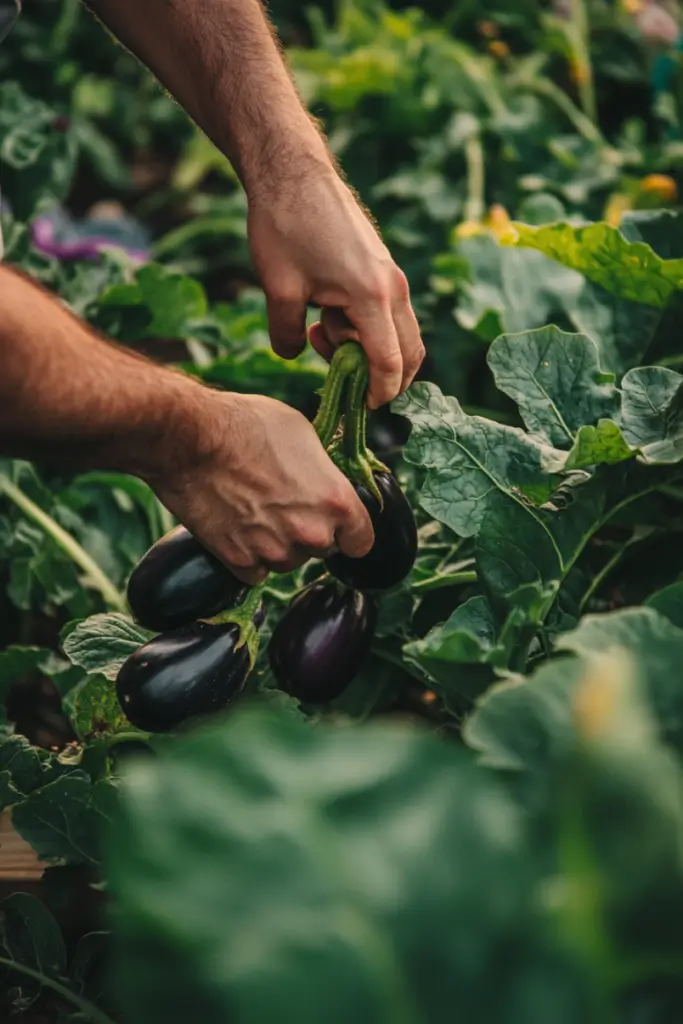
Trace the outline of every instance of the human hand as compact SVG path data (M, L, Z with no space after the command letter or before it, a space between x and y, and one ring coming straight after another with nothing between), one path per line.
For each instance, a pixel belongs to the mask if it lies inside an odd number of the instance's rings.
M372 409L391 401L411 383L426 353L410 300L408 282L354 196L330 165L316 163L306 170L299 161L296 174L250 196L248 227L252 256L266 295L271 342L276 353L285 358L296 358L306 345L306 303L323 307L321 320L310 328L310 342L321 355L330 360L336 346L348 339L358 340L367 354L370 371L368 403Z
M201 402L194 404L192 415L199 420L177 437L167 460L161 460L155 478L149 481L163 503L210 550L248 584L258 583L271 571L288 573L313 557L322 557L337 549L353 557L363 557L374 543L370 517L350 484L328 456L309 422L299 413L283 403L262 396L229 394L203 389ZM178 437L187 445L187 451L178 451Z

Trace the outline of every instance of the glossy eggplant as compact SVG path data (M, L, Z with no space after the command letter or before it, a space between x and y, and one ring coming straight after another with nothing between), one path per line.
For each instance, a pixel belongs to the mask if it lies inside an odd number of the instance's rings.
M164 632L188 625L200 618L209 618L221 611L241 603L249 588L222 563L204 548L184 526L179 526L162 538L149 549L134 569L128 582L127 593L129 604L136 620L151 631Z
M268 650L273 675L281 689L306 703L319 704L333 700L345 690L359 670L370 649L376 624L377 612L372 596L349 590L332 579L313 583L294 597L273 631Z
M389 589L402 581L412 569L417 552L418 543L416 522L411 508L393 475L376 471L373 475L383 500L382 508L373 493L364 485L354 485L356 492L370 514L375 535L375 541L369 553L361 558L352 558L340 553L333 555L325 561L325 566L331 574L351 588L362 591L383 590Z
M199 622L158 636L137 649L121 667L117 679L117 694L122 710L131 723L146 732L166 732L175 729L188 718L221 710L233 702L243 689L250 669L250 657L247 643L238 646L242 630L237 623L213 624Z
M391 468L395 467L399 460L401 452L410 434L410 424L407 419L392 412L386 406L368 414L367 423L367 443L372 451L380 461Z

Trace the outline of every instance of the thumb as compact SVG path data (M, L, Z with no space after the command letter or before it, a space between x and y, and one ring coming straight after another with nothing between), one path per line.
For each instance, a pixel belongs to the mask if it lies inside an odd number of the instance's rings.
M306 304L303 299L279 298L273 298L267 297L267 312L270 338L272 347L276 354L285 359L293 359L302 352L306 344Z
M352 558L360 558L367 554L373 546L374 540L374 533L370 516L368 512L349 484L352 495L352 501L349 505L349 510L344 520L337 529L335 535L335 542L340 552Z

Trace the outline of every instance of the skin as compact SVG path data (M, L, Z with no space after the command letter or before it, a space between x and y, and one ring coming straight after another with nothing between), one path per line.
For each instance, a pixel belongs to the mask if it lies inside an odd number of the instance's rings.
M39 288L0 267L0 452L84 467L112 468L139 476L152 486L164 504L246 582L257 582L270 570L286 571L335 547L356 558L366 553L373 541L369 517L349 484L330 461L306 419L283 404L263 397L218 393L98 338ZM266 295L272 346L283 358L295 358L306 344L306 305L322 307L321 320L310 329L309 339L328 360L339 342L356 337L367 352L370 368L369 406L376 407L391 400L411 382L425 354L405 278L336 167L320 131L304 109L259 2L252 0L93 0L88 6L152 71L235 166L248 198L248 235L253 261Z
M283 403L264 397L218 392L176 371L158 366L142 356L97 336L54 298L12 270L0 267L0 450L9 456L47 460L75 469L95 467L134 474L147 482L165 504L202 542L247 582L258 582L268 570L287 571L334 545L354 556L362 556L373 543L368 516L349 483L331 462L306 418Z

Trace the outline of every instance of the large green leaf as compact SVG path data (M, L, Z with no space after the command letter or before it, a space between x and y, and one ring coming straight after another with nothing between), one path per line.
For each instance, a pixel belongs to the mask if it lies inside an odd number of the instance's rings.
M582 279L578 274L561 266L537 252L501 248L491 235L484 234L458 242L457 253L469 266L469 280L461 283L458 279L458 298L455 314L459 323L468 330L473 330L489 340L502 330L508 332L519 332L545 326L582 287ZM448 263L442 258L435 264L441 280L449 275Z
M566 658L543 665L532 677L499 683L480 699L477 709L466 724L465 737L472 746L481 751L487 762L498 767L524 769L540 783L551 764L566 754L572 742L573 695L582 671L580 661ZM651 608L635 608L599 615L586 615L575 630L558 637L558 648L587 659L611 648L619 648L632 658L641 677L661 734L679 753L683 751L683 686L678 675L670 668L683 660L683 632Z
M98 673L110 680L115 680L122 663L136 650L154 635L135 623L130 619L119 613L101 614L91 616L75 625L68 624L63 634L62 647L72 663L81 667L90 673Z
M114 783L106 779L93 783L82 771L71 771L33 792L13 808L12 821L16 830L32 847L41 861L53 864L68 864L98 865L102 855L102 835L113 816L117 800L117 789Z
M501 651L497 644L498 626L488 601L483 595L477 595L456 608L447 621L431 630L425 637L405 644L403 648L404 657L415 662L434 679L447 702L452 697L456 705L463 694L471 698L479 694L491 678L491 672L471 672L465 666L495 665L500 658Z
M529 1024L590 1019L576 974L561 972L550 935L538 946L528 882L531 861L516 817L495 784L456 749L403 727L317 728L267 713L242 712L213 728L186 737L155 762L132 767L125 782L123 814L110 838L110 871L117 907L117 984L127 1021L155 1024L173 1017L179 1006L190 1006L197 1020L221 1020L235 1015L245 1024L284 1021L385 1024L453 1021L453 1011L472 1024ZM430 836L427 860L421 837Z
M523 505L541 504L550 498L559 481L544 471L544 459L553 455L550 446L518 429L479 417L466 415L455 398L445 398L434 384L419 383L394 403L393 408L411 420L413 428L405 450L405 459L428 470L421 494L421 504L432 515L463 537L476 535L489 502L498 492Z
M490 347L488 361L497 386L517 403L524 422L529 431L540 436L550 445L560 448L570 447L579 428L617 414L619 395L610 377L601 370L597 347L591 339L581 334L569 334L551 326L525 333L502 335Z
M596 223L578 227L565 222L536 226L514 223L503 243L537 249L565 266L583 273L587 278L623 299L663 309L673 294L683 286L683 257L672 259L661 259L646 242L627 240L619 230L606 223Z
M663 314L661 310L636 301L630 301L617 296L591 281L585 279L579 292L569 292L562 296L563 305L574 327L591 338L598 348L600 365L604 370L612 372L619 376L639 363L651 344L661 323Z

